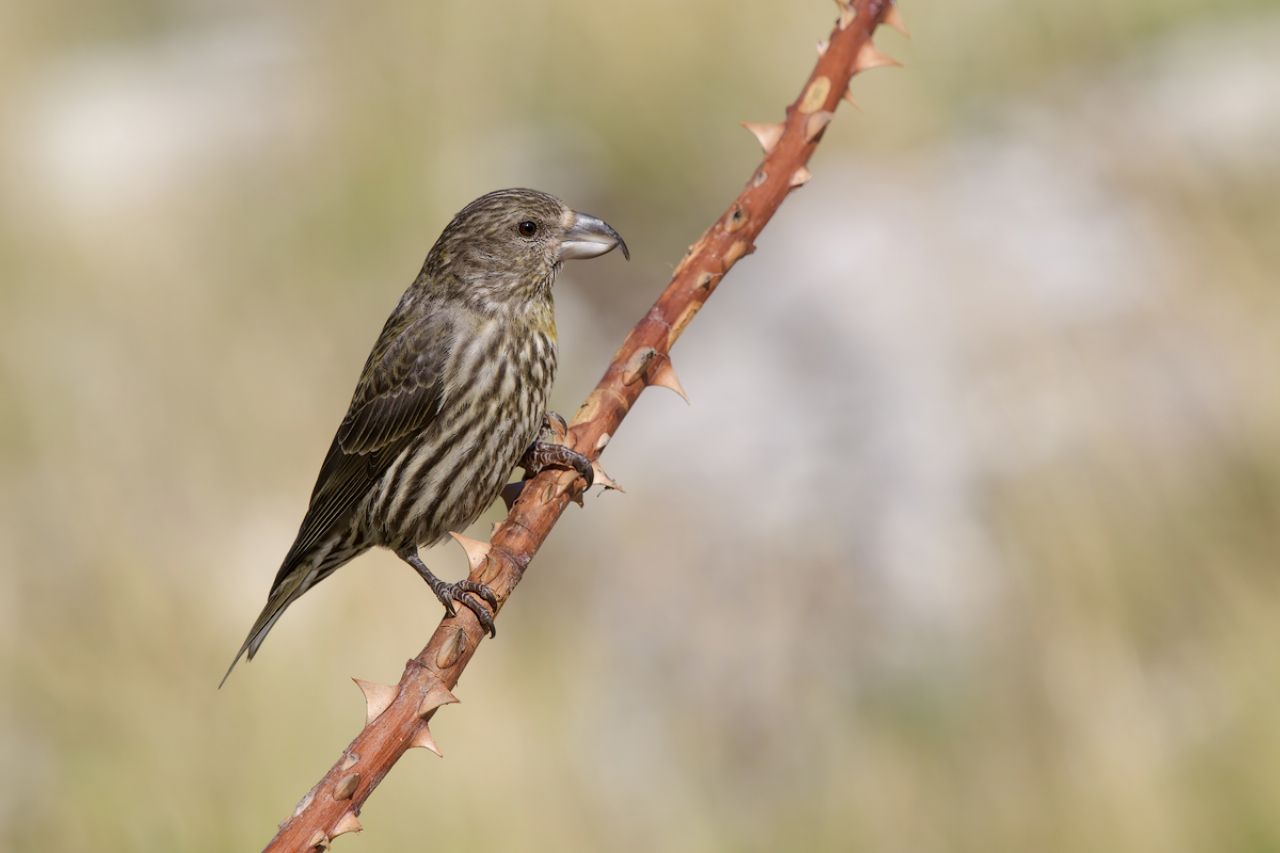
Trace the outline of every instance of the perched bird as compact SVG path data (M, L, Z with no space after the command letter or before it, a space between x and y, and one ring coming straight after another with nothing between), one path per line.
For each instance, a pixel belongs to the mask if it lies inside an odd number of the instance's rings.
M590 485L591 468L585 458L564 448L536 444L556 370L556 334L551 287L564 260L596 257L619 247L629 259L628 248L615 230L600 219L571 209L553 195L527 189L505 189L484 195L463 208L438 237L418 275L387 320L365 364L346 415L325 458L297 537L276 574L266 603L222 681L245 653L251 660L275 623L291 603L347 562L376 545L391 549L421 575L452 616L455 600L470 608L492 634L492 616L476 595L497 606L489 588L467 580L449 583L433 575L417 552L468 526L491 504L518 462L526 466L567 465L577 468Z

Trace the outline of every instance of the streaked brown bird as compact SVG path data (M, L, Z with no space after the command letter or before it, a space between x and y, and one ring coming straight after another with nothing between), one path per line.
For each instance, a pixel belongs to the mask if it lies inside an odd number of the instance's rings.
M347 412L322 465L302 525L275 578L266 603L222 681L245 653L252 659L271 628L291 603L347 562L376 545L391 549L421 575L452 616L456 600L471 609L491 634L493 617L477 597L497 606L490 589L468 580L448 583L433 575L417 552L472 523L495 499L515 466L570 465L591 482L591 469L585 458L566 449L536 442L556 370L556 333L551 287L564 260L596 257L619 247L629 259L628 247L614 229L596 217L574 211L552 195L528 189L506 189L484 195L461 210L438 237L418 275L387 320L367 360Z

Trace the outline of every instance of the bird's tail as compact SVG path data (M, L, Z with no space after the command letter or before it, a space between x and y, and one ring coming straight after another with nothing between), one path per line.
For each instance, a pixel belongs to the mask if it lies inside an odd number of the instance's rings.
M314 574L306 564L280 579L280 583L272 589L267 602L251 628L245 640L219 684L219 690L227 679L238 662L246 655L251 660L276 622L287 608L292 603L311 587Z

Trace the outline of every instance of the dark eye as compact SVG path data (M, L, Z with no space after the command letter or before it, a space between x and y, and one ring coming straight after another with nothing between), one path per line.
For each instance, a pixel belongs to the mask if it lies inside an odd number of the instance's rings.
M518 230L521 235L527 238L533 237L537 233L538 229L537 223L531 220L526 220L519 223Z

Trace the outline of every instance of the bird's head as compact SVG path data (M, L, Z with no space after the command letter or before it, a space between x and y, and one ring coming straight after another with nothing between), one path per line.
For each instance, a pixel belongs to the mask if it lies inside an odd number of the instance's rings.
M524 301L548 297L557 271L564 260L598 257L618 247L629 260L628 248L618 233L600 218L572 210L553 195L529 189L507 189L488 193L463 208L444 230L428 256L424 272L431 281L448 282L463 289L467 297L488 302Z

